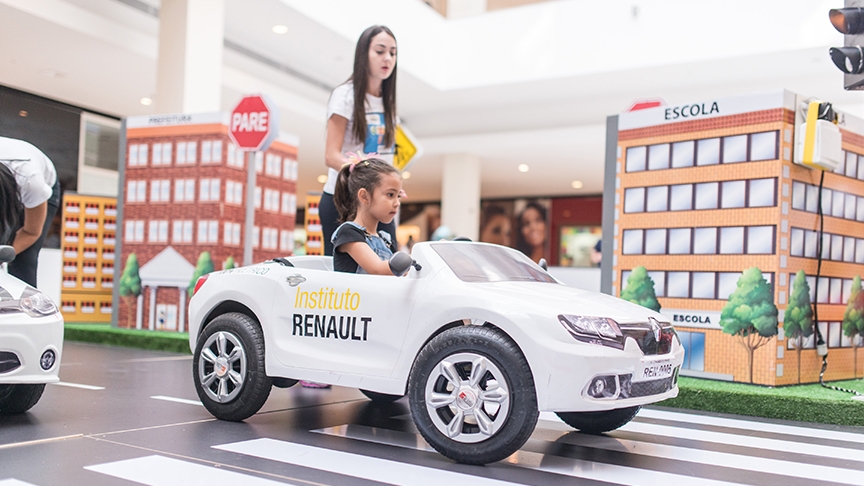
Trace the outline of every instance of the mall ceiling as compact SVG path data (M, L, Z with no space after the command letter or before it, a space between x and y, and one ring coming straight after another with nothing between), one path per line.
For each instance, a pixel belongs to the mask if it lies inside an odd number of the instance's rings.
M592 2L588 0L549 1L458 19L445 19L419 0L226 0L222 109L229 110L244 93L265 92L274 97L282 110L282 129L301 137L299 194L320 188L326 103L330 88L344 81L350 73L355 39L368 24L385 23L395 32L400 46L399 111L402 119L423 144L424 155L412 163L406 187L412 202L435 200L440 197L441 161L446 154L473 153L482 159L482 195L486 198L546 195L565 196L601 193L606 117L626 110L635 100L661 98L671 105L780 88L833 101L840 108L864 117L864 105L859 94L842 91L842 77L827 57L827 48L843 41L828 23L827 10L843 2L810 0L699 2L680 0ZM0 84L120 117L154 113L154 107L141 105L140 98L155 96L159 0L0 0ZM274 24L289 26L286 35L272 33ZM529 172L518 172L519 164L528 164ZM583 183L581 190L571 187L575 179Z

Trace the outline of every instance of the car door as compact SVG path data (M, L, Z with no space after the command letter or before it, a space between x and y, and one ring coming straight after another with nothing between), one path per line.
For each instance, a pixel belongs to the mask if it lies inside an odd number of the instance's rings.
M281 299L277 299L273 314L275 318L274 339L276 357L284 366L333 372L386 377L390 376L401 351L413 307L425 279L416 278L352 274L300 268L292 268L288 276L279 283Z

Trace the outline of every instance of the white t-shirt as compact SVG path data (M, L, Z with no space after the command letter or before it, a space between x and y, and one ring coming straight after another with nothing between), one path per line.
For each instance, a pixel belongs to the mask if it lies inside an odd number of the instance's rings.
M30 143L20 140L3 137L0 137L0 162L8 167L14 173L23 205L28 209L36 207L48 200L52 194L52 190L57 178L56 171L52 162L44 153Z
M327 121L333 114L345 117L348 121L341 150L343 154L350 152L377 153L380 159L392 164L395 146L386 147L382 145L386 129L383 102L382 98L366 94L366 120L367 126L366 139L362 141L355 140L353 134L353 125L354 91L353 82L350 81L335 88L332 93L327 107ZM333 194L339 171L328 167L328 179L322 190L329 194Z

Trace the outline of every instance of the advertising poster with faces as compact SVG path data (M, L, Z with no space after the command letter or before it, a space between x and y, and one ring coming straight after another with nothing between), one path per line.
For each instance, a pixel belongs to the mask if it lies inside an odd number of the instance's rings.
M518 199L509 200L484 201L482 205L479 237L479 241L498 244L518 249L536 262L543 258L550 259L550 243L551 227L549 218L551 201L547 199Z

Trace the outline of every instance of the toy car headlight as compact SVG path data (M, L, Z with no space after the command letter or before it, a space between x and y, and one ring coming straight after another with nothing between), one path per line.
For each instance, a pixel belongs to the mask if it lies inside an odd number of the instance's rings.
M573 337L580 341L589 343L607 345L621 349L623 349L624 337L617 322L611 318L571 315L558 315L558 320Z
M41 317L53 314L57 312L57 307L49 297L43 293L35 290L25 291L25 292L19 302L19 308L32 317Z

